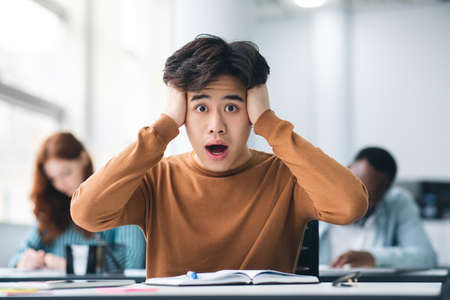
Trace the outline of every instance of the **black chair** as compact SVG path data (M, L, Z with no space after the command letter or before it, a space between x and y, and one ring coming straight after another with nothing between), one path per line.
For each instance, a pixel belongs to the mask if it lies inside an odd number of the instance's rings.
M302 248L300 252L298 261L297 265L296 274L306 275L310 275L319 276L319 245L318 220L311 220L307 225L305 229L303 241Z

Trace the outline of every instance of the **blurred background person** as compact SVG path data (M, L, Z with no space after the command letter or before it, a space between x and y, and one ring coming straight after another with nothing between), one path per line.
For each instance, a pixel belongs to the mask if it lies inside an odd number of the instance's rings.
M369 208L365 216L352 224L343 226L320 222L319 226L320 246L319 263L329 265L333 267L343 267L347 265L354 267L383 267L406 268L431 268L436 266L437 260L436 255L425 232L420 219L419 209L412 195L402 187L391 187L397 173L397 165L391 154L382 148L374 147L368 147L359 152L350 167L352 171L365 185L369 193Z
M30 270L42 268L65 270L66 266L65 253L66 245L77 244L95 245L104 242L114 244L125 244L126 248L125 268L145 268L145 241L142 233L137 226L125 226L98 233L91 233L80 228L73 223L70 214L70 203L72 195L81 183L93 173L93 165L90 157L82 143L70 133L60 132L48 137L41 146L36 160L33 184L31 194L31 198L34 204L34 212L37 222L32 228L22 245L10 261L9 267L16 267L23 270Z

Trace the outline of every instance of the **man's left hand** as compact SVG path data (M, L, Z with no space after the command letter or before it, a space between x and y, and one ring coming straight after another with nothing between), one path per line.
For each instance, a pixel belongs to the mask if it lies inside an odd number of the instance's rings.
M370 253L365 251L356 251L350 250L339 256L331 265L332 268L338 268L342 267L347 264L348 264L352 267L374 267L375 265L375 260L374 256Z
M269 98L268 92L266 84L261 84L252 88L247 91L247 108L249 119L252 124L255 124L258 119L261 115L264 112L268 109L270 109Z

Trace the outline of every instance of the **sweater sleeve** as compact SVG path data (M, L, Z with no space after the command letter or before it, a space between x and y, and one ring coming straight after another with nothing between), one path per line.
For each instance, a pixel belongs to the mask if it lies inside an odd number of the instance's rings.
M254 127L255 133L264 137L272 148L275 155L289 168L296 180L294 191L294 201L301 201L302 213L307 219L319 219L330 223L341 224L347 224L363 216L367 210L368 202L367 190L360 180L355 177L351 171L334 160L294 132L292 124L277 117L272 110L267 110L258 119Z
M152 187L145 173L157 164L163 156L167 144L178 135L178 128L175 122L168 116L163 114L152 126L142 128L139 132L137 141L129 146L117 156L112 159L102 168L97 171L83 183L73 195L71 203L71 215L76 224L89 231L96 232L124 225L135 224L145 229L146 221L149 214L149 204L151 200Z

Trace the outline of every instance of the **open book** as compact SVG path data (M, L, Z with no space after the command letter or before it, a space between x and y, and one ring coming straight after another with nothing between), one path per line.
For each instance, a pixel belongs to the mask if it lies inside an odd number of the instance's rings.
M103 287L108 287L121 286L135 284L135 280L122 279L118 280L65 280L43 281L32 281L10 282L0 282L0 288L21 289L31 289L44 290L63 289L80 288Z
M206 285L246 284L275 284L298 283L319 283L317 276L298 275L289 273L285 273L271 270L223 270L209 273L198 273L196 279L194 279L190 276L186 275L182 275L173 277L168 277L150 278L145 281L145 284L152 285L164 285L183 286Z

